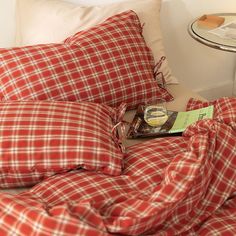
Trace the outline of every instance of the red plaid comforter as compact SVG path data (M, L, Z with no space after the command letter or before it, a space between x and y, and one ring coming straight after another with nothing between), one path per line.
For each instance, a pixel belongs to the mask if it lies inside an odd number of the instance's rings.
M0 235L135 235L236 235L236 99L230 98L223 98L213 102L215 109L214 119L199 121L188 128L182 137L159 138L129 148L126 155L124 173L119 176L111 177L91 171L79 170L53 176L35 186L29 191L16 195L1 193L0 198ZM189 109L207 105L198 101L191 100L188 106Z

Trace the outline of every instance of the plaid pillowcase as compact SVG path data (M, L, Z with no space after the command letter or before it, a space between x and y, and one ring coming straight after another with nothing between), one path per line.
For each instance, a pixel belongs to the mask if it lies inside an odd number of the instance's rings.
M117 124L122 117L125 109L125 105L121 105L117 110L107 106L91 103L87 103L36 101L16 101L14 102L4 102L0 103L0 143L1 147L0 152L1 156L0 165L0 187L4 188L8 187L27 186L32 185L40 181L44 178L59 172L64 172L72 169L81 168L88 170L96 171L111 175L117 175L121 174L123 153L119 144L116 130Z
M146 100L155 97L161 97L168 101L174 98L163 88L159 87L154 75L154 60L151 52L146 45L142 35L142 29L137 15L132 11L128 11L109 18L103 23L84 31L79 32L65 40L65 42L60 44L45 44L15 48L5 49L0 49L0 77L2 100L46 100L69 101L90 101L98 103L105 103L112 106L118 106L124 101L130 109L135 107Z

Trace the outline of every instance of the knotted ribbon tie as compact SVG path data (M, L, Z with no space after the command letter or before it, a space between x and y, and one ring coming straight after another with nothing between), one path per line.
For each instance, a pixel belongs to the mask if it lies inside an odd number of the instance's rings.
M116 110L116 114L115 123L116 123L112 129L112 135L113 139L116 144L120 149L122 153L125 153L125 148L122 143L122 141L125 135L125 124L129 123L123 120L123 118L127 107L126 103L122 103ZM120 126L120 133L119 135L118 129Z
M156 79L158 83L161 87L165 88L166 84L166 81L165 81L163 73L160 71L159 70L163 62L166 58L165 56L162 56L159 61L155 64L154 69L154 78ZM161 78L161 81L159 82L158 76L162 77Z

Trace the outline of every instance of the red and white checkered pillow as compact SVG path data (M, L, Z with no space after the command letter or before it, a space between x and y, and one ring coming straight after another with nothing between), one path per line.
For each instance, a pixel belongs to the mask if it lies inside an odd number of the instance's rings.
M142 28L137 15L132 11L127 11L109 18L101 24L84 31L79 32L65 40L65 42L60 44L47 44L5 49L0 49L0 77L2 100L46 100L69 101L90 101L100 103L105 103L112 106L118 106L123 102L127 103L128 108L134 108L140 103L148 99L155 97L161 97L168 101L174 98L163 88L159 87L154 75L154 62L152 54L149 48L147 47L142 35Z
M59 172L67 171L72 169L81 168L88 170L101 172L111 175L117 175L121 174L123 153L119 144L116 130L117 124L122 117L126 106L122 104L119 109L114 109L105 105L90 103L82 103L55 101L56 102L44 101L14 101L0 103L0 152L1 156L0 165L0 187L5 187L28 186L36 183L47 177Z

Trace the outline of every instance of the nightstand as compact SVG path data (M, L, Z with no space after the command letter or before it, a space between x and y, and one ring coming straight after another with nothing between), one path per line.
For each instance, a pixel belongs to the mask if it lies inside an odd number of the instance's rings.
M235 34L235 38L223 38L218 35L217 34L216 29L220 29L220 27L225 27L228 23L233 22L232 29L235 33L236 35L236 13L220 13L216 14L210 14L216 16L224 17L225 21L222 25L216 28L212 29L199 26L198 23L199 17L191 22L189 25L188 30L189 34L196 40L201 43L207 46L220 50L236 53L236 36ZM232 95L236 96L236 66L235 68L235 76L233 86Z

